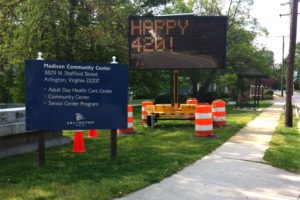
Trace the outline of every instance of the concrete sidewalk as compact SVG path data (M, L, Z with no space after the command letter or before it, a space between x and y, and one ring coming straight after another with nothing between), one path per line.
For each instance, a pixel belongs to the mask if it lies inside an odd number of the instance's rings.
M276 102L273 106L267 109L229 140L209 155L170 177L165 179L159 183L152 185L141 190L119 199L120 200L217 200L226 199L235 200L249 199L258 200L298 200L300 192L300 176L273 167L266 164L263 159L264 152L268 147L269 142L276 127L284 104Z

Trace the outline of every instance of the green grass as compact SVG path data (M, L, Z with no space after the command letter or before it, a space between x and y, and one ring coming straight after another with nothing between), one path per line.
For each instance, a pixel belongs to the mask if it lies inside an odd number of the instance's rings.
M262 101L260 102L259 103L259 108L266 108L272 105L272 103L267 101Z
M122 136L118 136L118 155L115 161L110 161L109 140L109 130L101 130L98 138L94 139L87 139L85 133L85 141L86 153L72 153L72 144L46 150L46 163L45 167L41 168L36 167L37 157L37 153L30 153L0 160L0 199L4 200L8 199L13 200L44 200L48 199L63 200L83 200L81 199L96 200L110 199L124 195L160 181L164 178L173 174L213 151L259 114L259 112L235 111L229 106L227 110L227 122L228 126L225 128L215 128L214 132L217 138L194 138L194 123L191 121L159 121L153 129L145 127L140 123L140 107L134 109L136 135L126 137ZM65 135L73 138L73 131L66 131Z
M264 158L267 162L273 166L284 169L288 171L300 174L300 136L299 131L297 127L298 121L299 120L295 115L293 118L293 127L289 128L285 127L285 119L283 114L280 119L280 123L276 129L276 131L272 138L269 149L266 152Z

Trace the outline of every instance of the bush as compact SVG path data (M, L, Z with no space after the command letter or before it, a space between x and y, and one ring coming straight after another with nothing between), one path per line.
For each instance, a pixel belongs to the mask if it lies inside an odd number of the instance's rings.
M273 90L266 90L264 93L264 95L272 96L274 94Z
M198 101L199 99L201 103L202 102L212 103L212 101L214 101L216 99L220 99L222 98L221 95L217 94L219 93L213 92L209 92L204 95L198 98Z
M271 95L264 95L263 98L265 100L273 100L273 96Z
M215 92L208 92L204 95L199 96L201 97L197 97L198 101L200 102L204 102L211 103L216 99L221 99L225 101L226 101L229 99L230 95L228 94L219 94ZM162 94L155 98L154 103L155 104L168 104L172 103L172 99L173 97L168 94ZM179 95L178 99L179 103L186 103L186 100L189 98L196 98L186 95Z
M164 104L171 103L171 96L167 94L162 94L164 95L159 95L159 96L155 98L154 103L155 104Z
M266 100L272 100L273 98L273 94L274 94L273 90L268 90L270 89L264 91L263 99Z
M300 86L298 80L297 80L295 81L294 82L294 88L295 90L299 90Z
M159 96L155 98L154 103L155 104L168 104L172 103L172 99L173 97L169 94L162 94L164 95L159 95ZM179 95L178 98L179 103L185 103L186 101L189 97L185 95Z

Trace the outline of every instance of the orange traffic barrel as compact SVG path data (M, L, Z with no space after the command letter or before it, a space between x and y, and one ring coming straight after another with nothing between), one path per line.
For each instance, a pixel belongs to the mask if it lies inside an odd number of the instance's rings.
M98 131L94 129L90 129L89 131L88 129L88 138L97 138L98 137L97 132Z
M120 134L133 134L134 132L134 128L133 124L134 120L133 113L133 109L132 105L128 105L128 121L127 128L125 129L117 129L117 133Z
M197 105L195 111L195 136L213 136L213 128L212 113L212 109L211 105Z
M153 102L151 101L143 101L142 104L142 114L141 119L142 117L142 122L143 124L147 124L147 115L146 106L149 105L153 105Z
M186 100L186 104L198 105L196 104L198 104L198 100L195 98L190 98Z
M71 150L75 153L80 153L85 152L85 148L84 143L83 134L81 130L77 130L76 132L75 130L74 139L73 150Z
M213 122L214 126L219 126L221 127L226 126L226 104L223 100L219 99L212 101L212 110Z

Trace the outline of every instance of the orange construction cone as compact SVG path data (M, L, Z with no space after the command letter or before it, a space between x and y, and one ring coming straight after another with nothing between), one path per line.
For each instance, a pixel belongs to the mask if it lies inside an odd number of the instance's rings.
M97 130L93 129L89 130L88 131L88 138L97 138L98 137L97 134Z
M80 153L85 152L84 142L83 135L82 131L80 130L76 130L78 131L75 131L74 139L73 150L74 153Z

